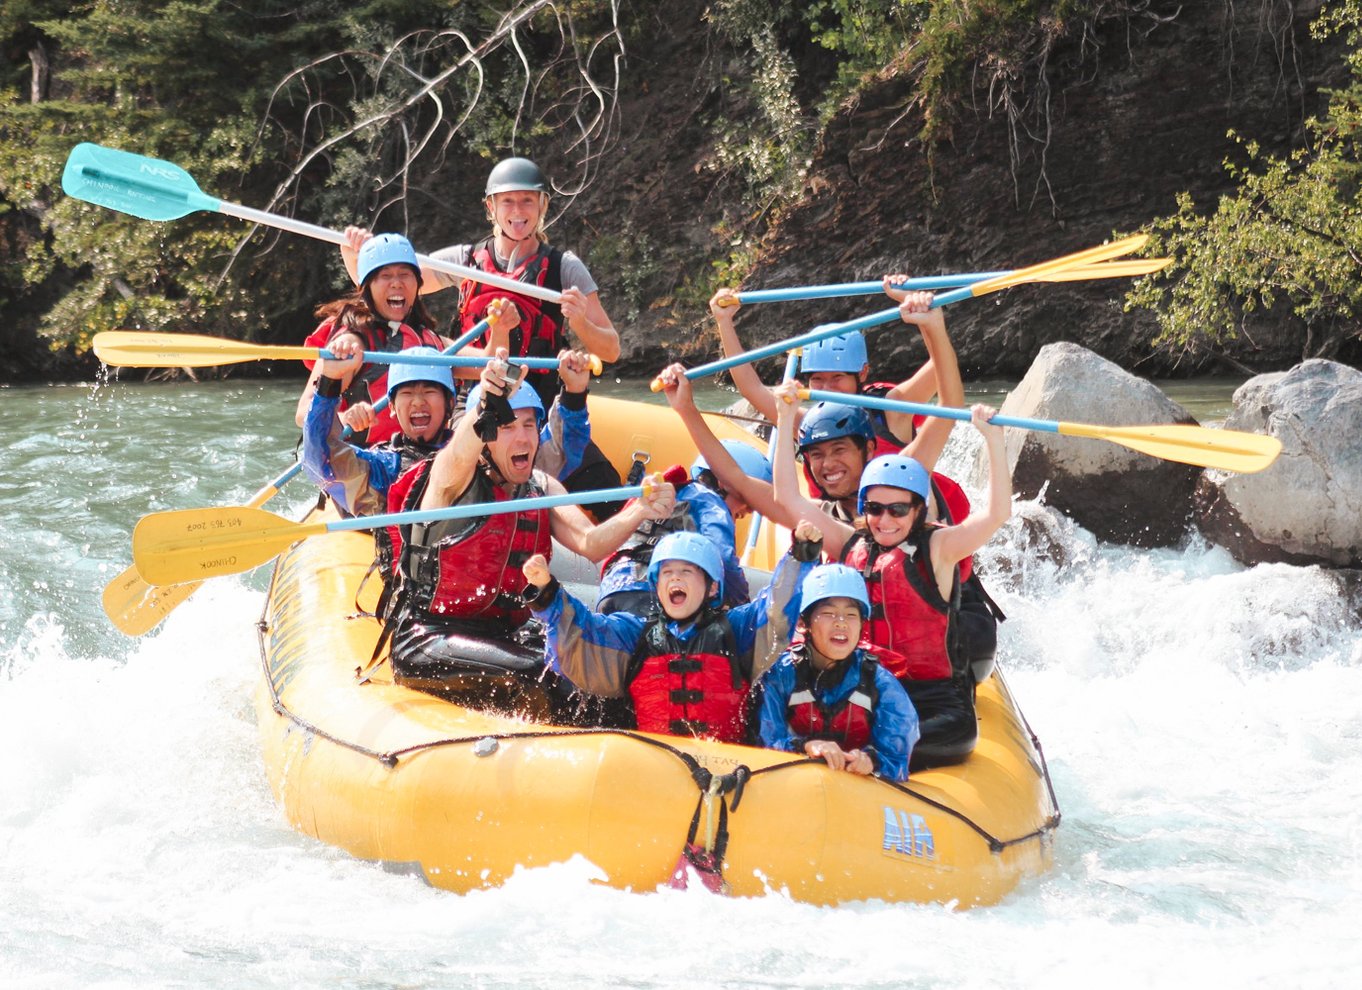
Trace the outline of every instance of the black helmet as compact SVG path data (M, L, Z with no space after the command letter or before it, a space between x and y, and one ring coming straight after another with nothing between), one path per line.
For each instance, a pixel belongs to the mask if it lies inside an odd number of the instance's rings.
M516 157L503 160L494 166L488 176L485 195L489 196L503 192L529 190L546 194L550 192L547 178L537 165L529 159Z

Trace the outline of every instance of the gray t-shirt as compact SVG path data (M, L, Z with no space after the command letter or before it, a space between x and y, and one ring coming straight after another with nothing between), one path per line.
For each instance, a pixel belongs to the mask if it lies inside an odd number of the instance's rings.
M564 251L562 255L561 274L563 288L576 287L586 295L598 291L598 287L584 263L576 254L570 251ZM473 245L463 244L446 247L435 252L431 256L435 259L473 268L472 255ZM442 288L457 287L463 280L461 276L440 272L436 274ZM497 257L496 261L498 268L504 272L507 259Z

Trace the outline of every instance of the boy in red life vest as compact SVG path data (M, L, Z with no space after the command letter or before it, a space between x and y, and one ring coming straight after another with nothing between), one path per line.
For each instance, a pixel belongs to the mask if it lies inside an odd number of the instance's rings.
M307 346L326 347L333 341L354 340L361 350L397 352L422 345L440 350L447 344L433 328L435 323L420 298L421 277L414 250L407 239L397 234L384 234L366 239L358 254L358 287L350 295L319 307L316 314L324 320L304 341ZM401 430L390 408L375 416L371 405L387 393L388 365L368 364L346 374L341 383L341 421L355 432L354 442L363 447L390 439ZM303 427L321 371L313 361L306 362L312 373L296 407L295 422ZM502 320L519 320L516 314L506 313Z
M910 755L919 735L918 715L902 686L869 652L859 647L863 623L869 618L871 607L864 580L856 570L837 563L814 567L803 581L800 598L802 643L783 654L763 678L759 731L761 745L824 760L833 769L899 781L907 779Z
M630 697L639 731L745 743L748 739L749 686L787 646L797 615L797 587L821 551L812 526L798 530L793 548L779 563L769 585L751 602L729 610L721 610L723 573L719 552L711 540L692 532L667 534L656 546L649 570L659 607L649 618L622 611L606 615L592 611L551 579L545 558L533 557L524 565L524 576L540 593L530 606L547 628L548 646L564 673L581 691L604 697Z
M995 410L979 404L972 408L972 422L983 436L990 466L987 505L957 525L947 526L927 522L925 502L931 492L928 471L909 456L887 455L870 462L860 480L857 523L851 527L800 494L787 442L795 419L791 402L782 402L773 467L777 496L823 533L828 558L845 561L865 576L873 609L866 636L885 666L902 681L919 714L922 736L913 765L940 765L962 761L972 750L978 733L973 709L974 659L958 640L961 582L958 565L986 543L1011 514L1011 489L1001 428L988 424Z
M669 519L644 522L602 566L596 608L601 612L632 611L645 616L656 602L647 574L654 547L667 533L682 531L697 532L713 541L721 554L724 570L724 604L737 606L750 600L748 582L735 547L735 522L750 513L750 509L738 494L725 489L717 480L703 457L695 459L689 472L677 464L663 474L677 489L675 506ZM745 472L769 482L771 477L770 461L754 447L739 440L724 440L723 447Z

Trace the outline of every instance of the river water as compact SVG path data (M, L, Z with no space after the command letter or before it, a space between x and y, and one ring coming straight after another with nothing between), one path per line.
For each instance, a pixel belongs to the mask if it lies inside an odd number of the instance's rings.
M1362 960L1362 623L1342 583L1327 571L1274 565L1245 569L1199 540L1156 553L1100 544L1041 505L1021 502L1016 512L1059 533L1065 566L1027 558L1016 518L980 556L1004 611L1000 661L1046 752L1063 813L1053 869L989 910L874 904L820 910L780 897L724 901L696 891L630 895L596 885L586 862L523 874L501 889L458 897L359 862L290 830L275 807L259 760L250 697L259 668L252 622L261 614L264 573L210 582L147 638L127 640L106 623L99 592L128 562L131 525L147 511L241 503L290 462L297 382L0 388L0 688L0 986L9 987L915 987L1148 986L1353 987ZM1173 393L1207 421L1224 417L1229 389L1203 383ZM973 430L957 429L943 464L960 478L975 449ZM295 482L269 507L295 515L311 500L304 482Z

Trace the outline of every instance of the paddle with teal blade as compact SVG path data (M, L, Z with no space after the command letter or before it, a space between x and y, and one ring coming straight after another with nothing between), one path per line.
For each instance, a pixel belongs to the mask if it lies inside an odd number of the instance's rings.
M204 194L190 174L172 163L86 142L73 147L63 171L62 188L69 196L148 220L161 221L177 219L198 211L221 213L261 225L280 229L338 245L345 243L344 233L301 221L221 200ZM422 267L451 274L549 302L560 303L563 294L540 286L419 254L416 259Z

